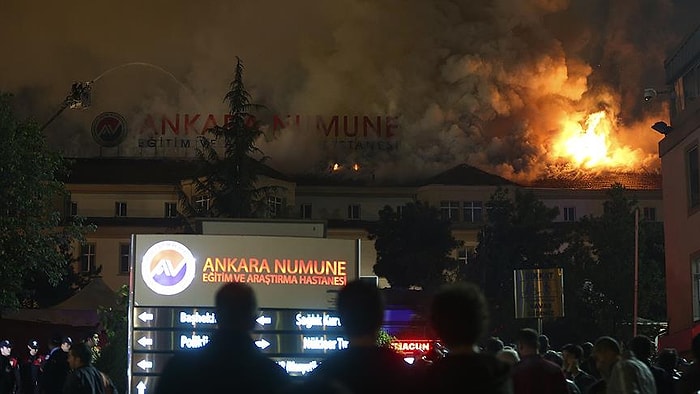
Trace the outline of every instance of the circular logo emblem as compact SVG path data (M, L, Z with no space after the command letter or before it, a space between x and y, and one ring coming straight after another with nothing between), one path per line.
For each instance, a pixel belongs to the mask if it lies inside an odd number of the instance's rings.
M93 138L98 145L105 147L114 147L122 143L126 137L128 129L124 117L117 113L113 112L103 112L93 120L91 130Z
M173 241L162 241L155 244L148 249L145 254L142 261L142 277L147 286L156 293L162 295L174 295L179 293L186 289L192 282L195 276L195 259L190 250L185 246L180 243Z

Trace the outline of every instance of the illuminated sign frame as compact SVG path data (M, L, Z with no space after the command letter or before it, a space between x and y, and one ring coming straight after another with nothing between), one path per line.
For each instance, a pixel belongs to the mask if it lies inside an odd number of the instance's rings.
M216 326L214 295L224 283L232 281L246 282L254 289L260 310L253 333L254 342L260 349L292 374L302 374L309 371L331 352L347 347L348 342L342 331L339 318L334 312L336 294L344 284L359 277L360 241L303 237L162 234L164 235L132 235L129 306L128 367L129 393L147 394L152 391L163 368L173 353L206 345Z

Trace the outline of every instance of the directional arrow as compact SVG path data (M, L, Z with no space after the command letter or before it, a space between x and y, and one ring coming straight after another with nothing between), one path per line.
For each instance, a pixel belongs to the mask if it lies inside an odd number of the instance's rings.
M140 381L136 387L138 391L138 394L145 394L146 387L147 387L144 381Z
M255 342L256 346L257 346L261 349L266 349L271 343L262 338L260 340L256 341Z
M271 317L270 317L262 315L256 319L256 322L261 325L263 326L267 324L271 324Z
M144 322L148 322L153 320L154 319L154 315L152 313L146 312L144 312L139 315L138 314L139 319L143 321Z
M145 370L151 369L153 365L153 363L152 362L145 359L143 360L136 364L142 369Z
M144 347L151 346L153 345L153 340L154 339L143 336L145 337L142 337L137 341L140 345Z

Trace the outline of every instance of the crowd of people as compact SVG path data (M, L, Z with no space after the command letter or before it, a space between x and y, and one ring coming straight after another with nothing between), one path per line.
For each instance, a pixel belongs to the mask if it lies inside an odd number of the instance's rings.
M625 344L605 335L592 342L566 344L558 350L552 349L547 336L527 327L519 331L511 344L494 337L480 341L488 326L488 308L481 290L472 284L462 282L446 285L435 293L431 302L429 321L444 348L439 357L432 357L419 365L408 365L401 356L390 348L379 346L377 341L383 321L384 305L381 293L373 283L352 280L338 292L336 307L349 344L347 348L333 353L302 379L294 379L278 364L266 356L256 347L251 336L258 315L256 297L252 288L244 283L227 283L217 292L215 300L217 328L209 343L197 351L177 353L169 360L156 383L155 394L201 393L306 393L353 394L394 393L595 394L697 394L700 390L700 363L682 364L674 349L665 349L657 354L655 344L646 336L637 336ZM12 343L8 340L0 341L0 394L77 393L101 394L116 392L110 379L94 367L93 363L99 355L98 336L91 335L76 344L68 337L54 338L46 355L40 354L38 340L29 341L25 355L12 356ZM700 360L700 334L691 344L694 360Z
M1 340L0 345L0 394L66 394L101 393L112 394L116 391L110 378L96 369L93 365L99 355L99 334L93 332L82 341L75 342L68 336L56 336L51 339L47 354L41 354L39 340L33 339L27 343L24 354L13 354L13 343L9 340Z
M292 379L283 368L267 357L254 345L251 335L257 313L256 297L251 287L242 283L228 283L219 290L215 300L218 328L209 344L197 351L176 354L166 365L156 385L156 394L233 392L240 393L334 393L338 394L367 393L457 393L572 394L587 393L628 394L698 393L700 389L700 366L692 363L683 371L679 368L678 355L671 349L663 350L655 359L654 344L649 338L640 335L625 345L608 336L599 338L593 343L567 344L559 350L551 349L547 337L531 329L521 329L511 345L497 338L489 338L483 346L479 345L488 323L488 308L481 290L470 283L457 283L444 286L432 298L429 321L447 351L420 366L405 364L403 357L389 348L379 346L377 340L381 328L384 309L381 293L373 284L354 280L339 291L337 299L337 311L349 342L348 348L333 353L302 379ZM691 344L696 358L700 360L700 335Z

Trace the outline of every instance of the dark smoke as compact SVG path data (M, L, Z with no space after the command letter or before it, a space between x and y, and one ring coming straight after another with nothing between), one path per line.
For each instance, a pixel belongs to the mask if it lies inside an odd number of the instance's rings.
M48 136L68 155L155 155L164 153L136 147L136 139L149 137L130 129L129 139L118 151L97 149L90 132L91 122L101 112L114 111L139 120L149 113L225 113L223 99L238 55L246 66L245 81L255 101L268 107L262 118L277 114L333 115L389 115L399 117L398 150L378 152L368 149L348 150L320 137L313 127L270 132L261 146L276 168L290 172L316 171L333 162L360 162L380 178L429 174L463 162L516 179L540 175L551 162L551 143L565 115L608 109L619 126L613 136L619 145L639 152L639 166L654 168L657 138L648 125L667 117L661 103L646 104L640 99L643 87L663 87L663 59L694 26L700 3L695 0L431 0L238 1L230 2L207 0L194 2L144 1L97 2L84 0L65 2L34 2L6 0L0 4L0 40L5 56L0 65L0 90L16 93L21 112L43 123L57 109L73 81L91 80L113 67L133 62L154 64L176 77L153 67L135 65L121 68L104 76L94 85L93 106L84 112L66 111L47 130Z

